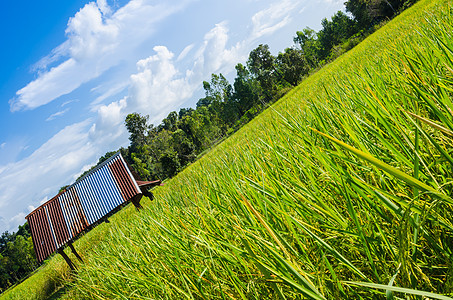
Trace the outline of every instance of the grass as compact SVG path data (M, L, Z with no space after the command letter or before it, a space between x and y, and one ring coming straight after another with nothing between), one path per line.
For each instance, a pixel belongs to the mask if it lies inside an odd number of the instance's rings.
M453 19L450 1L424 1L420 2L389 23L352 50L311 76L284 98L156 191L154 202L144 201L145 209L137 213L127 208L116 215L108 226L99 227L78 242L85 259L63 299L259 299L266 298L289 299L368 299L373 298L402 299L449 299L453 294L452 266L453 142ZM40 286L34 275L28 285ZM52 259L49 265L58 263L58 259ZM8 294L16 293L21 284Z

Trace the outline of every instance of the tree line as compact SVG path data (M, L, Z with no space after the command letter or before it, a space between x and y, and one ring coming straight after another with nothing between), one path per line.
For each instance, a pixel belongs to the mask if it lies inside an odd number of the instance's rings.
M252 50L245 65L240 63L235 66L236 76L232 84L221 74L212 74L210 80L202 82L205 96L197 101L196 108L181 108L179 112L173 111L156 126L149 124L149 117L136 112L128 115L125 120L125 125L129 133L130 147L119 149L128 162L143 180L171 178L189 164L197 159L203 152L247 123L268 106L280 98L297 85L307 76L353 47L375 30L385 21L412 5L417 0L349 0L344 3L348 14L339 11L329 20L325 18L321 22L322 28L318 32L308 27L297 32L293 39L294 45L285 49L276 56L272 55L268 45L263 44ZM32 272L38 265L36 261L28 224L24 223L16 233L4 232L0 237L0 293ZM98 164L103 162L117 151L110 151L100 158Z

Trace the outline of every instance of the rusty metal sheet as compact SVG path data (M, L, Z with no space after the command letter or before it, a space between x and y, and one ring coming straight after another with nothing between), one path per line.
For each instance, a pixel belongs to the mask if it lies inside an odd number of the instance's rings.
M141 192L135 180L132 175L128 170L124 161L120 159L114 159L109 166L118 184L124 199L127 201L131 199L138 194L142 193Z
M35 247L37 250L36 254L38 262L42 261L56 250L56 244L51 231L49 220L46 213L45 206L36 209L29 219L32 237Z
M56 242L58 248L65 244L69 239L69 233L63 216L63 212L57 197L52 198L47 205L47 212L49 216L51 227L53 230Z

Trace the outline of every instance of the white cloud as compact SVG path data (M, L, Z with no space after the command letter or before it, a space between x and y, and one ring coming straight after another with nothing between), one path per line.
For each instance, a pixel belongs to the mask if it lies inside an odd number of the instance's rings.
M124 90L128 87L129 83L126 79L126 81L121 80L118 82L109 82L105 84L103 84L92 89L91 88L91 92L95 92L100 94L95 100L90 103L91 109L91 111L96 112L99 108L99 104L101 103L108 98L109 98L116 95Z
M112 14L105 0L101 0L96 3L92 2L85 5L74 17L70 19L66 30L67 40L53 51L49 56L42 59L35 67L39 72L37 78L18 91L15 98L10 100L11 111L34 109L73 91L85 83L99 76L112 67L126 60L134 59L134 50L154 34L157 24L170 15L178 11L185 6L187 1L181 1L174 3L153 4L152 0L133 0ZM63 62L47 70L50 65L62 59L65 58Z
M102 13L105 15L110 15L112 11L110 7L108 5L106 1L107 0L97 0L97 5Z
M78 99L75 99L66 101L60 105L62 106L60 107L63 107L70 104L70 103L79 102L79 101Z
M69 45L68 41L66 41L51 51L51 53L41 59L31 67L31 71L34 72L38 72L38 75L43 75L41 74L46 73L47 68L52 64L57 62L64 56L68 53L68 45Z
M169 108L179 105L185 100L192 95L195 86L189 84L189 77L179 73L173 61L174 54L163 46L157 46L153 49L157 54L137 62L138 73L131 75L130 95L128 99L128 108L131 110L144 112L153 116L167 112Z
M111 146L111 142L112 144L118 143L119 137L123 136L126 132L124 127L122 124L124 121L124 109L126 106L126 99L121 99L120 101L114 102L107 105L103 105L98 108L97 114L97 118L95 122L91 127L89 131L89 136L92 141L104 146L102 147L108 150Z
M14 99L10 100L11 110L15 111L23 109L32 109L46 104L58 97L65 94L69 93L80 85L76 80L70 80L70 78L74 78L76 74L73 70L80 69L81 66L78 65L75 60L69 59L58 66L51 69L50 71L43 74L16 93L18 97ZM85 73L77 70L77 75Z
M190 51L194 48L194 44L191 44L187 46L182 50L177 59L177 61L180 61L185 58Z
M279 29L285 26L290 22L291 18L290 16L291 12L301 4L301 1L297 1L283 0L284 1L275 2L269 7L257 13L252 17L253 31L251 36L256 39L266 35L272 34Z
M49 116L46 120L47 121L49 121L54 120L54 119L63 115L71 109L67 108L61 111L59 111Z
M99 7L94 3L92 2L85 5L74 17L69 20L66 32L69 42L69 52L71 57L77 61L81 62L95 58L99 58L118 47L119 39L119 28L120 24L111 19L103 19L102 9L107 9L104 7ZM106 5L105 1L97 1L100 2L105 2L102 4Z

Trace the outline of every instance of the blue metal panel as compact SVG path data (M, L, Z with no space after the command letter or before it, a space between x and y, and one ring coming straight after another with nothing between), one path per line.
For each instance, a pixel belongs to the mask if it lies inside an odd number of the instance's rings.
M110 168L106 165L105 167L101 169L99 173L101 177L102 182L105 184L105 190L102 190L102 191L104 195L105 199L111 202L113 207L115 208L119 205L123 203L124 201L122 198L120 190L118 188L115 183L115 179L114 178L110 172Z
M88 179L87 180L87 176L84 180L80 181L80 184L83 188L84 194L86 198L86 201L90 203L92 210L90 213L95 219L96 221L102 217L101 210L101 209L98 204L93 193L92 188Z
M53 227L52 222L51 222L48 210L48 206L44 206L45 216L46 214L48 224L49 224L51 236L57 248L61 247L58 245L56 237L54 228Z
M99 206L102 207L102 216L104 216L110 212L113 208L114 207L111 207L103 196L102 190L105 188L103 182L100 180L99 175L100 171L101 172L102 168L101 168L97 171L99 172L93 173L91 177L90 175L90 179L92 182L93 186L96 186L95 192L96 198L96 200Z
M80 181L79 183L75 184L74 187L78 193L80 202L87 218L88 224L89 225L93 224L98 218L92 213L96 211L92 205L88 195L87 195L85 190L83 189L82 184Z
M58 198L63 214L64 220L65 218L65 222L69 235L69 236L71 240L74 236L73 232L72 232L70 224L69 215L66 208L65 207L65 196L66 198L65 194L61 194Z
M108 213L108 211L102 203L102 199L100 199L97 190L99 187L96 183L94 179L93 174L92 174L86 178L87 184L88 184L88 188L94 204L98 207L97 213L99 214L99 218L101 218Z
M109 213L114 207L104 198L103 191L105 187L102 182L99 175L101 169L99 169L98 172L92 174L92 179L95 186L97 187L95 191L97 196L98 202L103 208L103 216Z
M110 191L109 186L112 182L111 183L111 178L107 178L104 174L105 170L105 165L103 168L99 169L99 170L96 175L96 179L99 184L103 187L99 189L99 192L101 196L101 198L106 207L108 207L110 211L114 209L117 206L113 200L113 198Z

